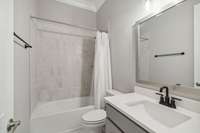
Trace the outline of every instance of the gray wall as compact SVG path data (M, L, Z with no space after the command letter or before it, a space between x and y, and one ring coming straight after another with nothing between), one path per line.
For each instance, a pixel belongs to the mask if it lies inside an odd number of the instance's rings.
M144 4L142 1L130 0L126 0L126 2L121 0L107 0L103 7L98 11L97 16L97 28L101 30L108 30L111 42L111 50L112 68L113 88L120 91L125 92L129 92L133 90L134 82L135 82L134 71L134 48L132 46L132 26L137 19L145 12L143 5Z
M25 49L15 44L14 51L14 111L15 119L19 120L23 121L22 122L21 126L17 129L16 133L29 133L30 112L30 103L29 82L29 50L25 50ZM30 16L31 14L36 15L37 13L37 9L36 7L37 5L35 0L14 0L14 31L18 34L25 40L30 43Z
M128 92L133 90L133 88L135 81L135 38L132 37L133 24L139 19L143 17L149 13L149 12L145 10L145 6L144 0L128 0L124 1L120 0L107 0L107 1L98 12L97 15L97 28L101 30L108 30L110 36L111 42L111 50L112 66L113 84L113 88L124 92ZM156 0L151 1L154 3L155 7L152 7L152 10L156 10L173 0L162 0L164 1Z
M57 0L39 0L39 16L43 18L46 18L62 22L66 22L72 24L84 26L94 28L96 28L96 13L90 11L75 7L65 4L58 2L55 1Z

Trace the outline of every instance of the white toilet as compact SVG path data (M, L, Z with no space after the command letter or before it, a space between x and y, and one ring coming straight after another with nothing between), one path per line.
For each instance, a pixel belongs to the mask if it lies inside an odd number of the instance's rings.
M107 116L105 111L100 109L95 109L97 110L93 110L88 112L82 116L82 121L81 123L84 129L84 133L102 133L102 130L105 124L105 121ZM106 94L108 96L114 96L124 94L115 90L109 90L111 91L107 91Z
M82 125L84 129L84 133L102 133L102 128L105 124L106 116L106 112L104 110L100 110L100 109L98 110L93 110L89 112L88 112L82 116Z

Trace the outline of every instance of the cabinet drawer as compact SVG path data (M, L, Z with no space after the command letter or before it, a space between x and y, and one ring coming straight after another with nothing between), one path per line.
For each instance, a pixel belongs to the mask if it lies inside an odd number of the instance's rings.
M123 132L128 133L148 133L148 132L134 122L126 117L126 116L121 113L112 107L111 105L107 104L106 105L106 110L108 119L111 119Z

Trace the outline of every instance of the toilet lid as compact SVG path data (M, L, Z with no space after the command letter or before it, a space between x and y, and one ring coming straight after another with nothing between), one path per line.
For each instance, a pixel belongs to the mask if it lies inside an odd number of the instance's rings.
M106 112L103 110L93 110L83 115L82 118L84 121L91 122L103 121L106 117Z

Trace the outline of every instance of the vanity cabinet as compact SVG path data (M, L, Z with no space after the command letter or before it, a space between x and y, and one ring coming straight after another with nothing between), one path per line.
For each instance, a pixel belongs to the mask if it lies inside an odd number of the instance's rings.
M120 130L122 129L120 129L115 125L114 124L111 120L107 119L106 122L106 133L122 133L124 132Z
M106 133L148 133L148 132L133 121L131 120L123 114L113 107L111 105L107 104L106 105L107 118L106 123Z

